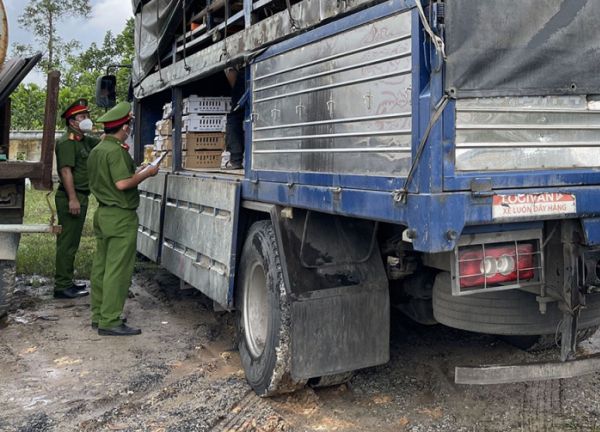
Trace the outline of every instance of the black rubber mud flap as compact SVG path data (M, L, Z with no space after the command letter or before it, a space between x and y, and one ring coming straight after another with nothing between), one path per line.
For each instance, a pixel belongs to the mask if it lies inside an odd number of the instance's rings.
M285 217L281 217L281 208L275 208L271 214L278 240L285 285L288 290L291 304L291 377L296 381L337 374L385 363L389 360L389 332L390 322L388 282L376 239L377 224L373 222L330 215L295 209L284 212Z

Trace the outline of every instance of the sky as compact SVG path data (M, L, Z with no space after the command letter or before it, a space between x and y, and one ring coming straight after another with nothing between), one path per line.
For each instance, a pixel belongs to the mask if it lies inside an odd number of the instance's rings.
M60 23L59 35L65 40L78 39L81 45L85 50L93 41L101 45L106 31L110 30L116 35L122 31L128 18L132 17L132 5L131 0L91 0L92 10L91 18L87 20L76 19L68 19ZM16 43L33 43L33 38L30 32L20 28L17 21L28 2L27 0L3 0L8 18L9 32L9 47ZM45 83L46 78L39 73L31 72L24 82L34 82L40 84ZM77 30L76 35L71 31Z

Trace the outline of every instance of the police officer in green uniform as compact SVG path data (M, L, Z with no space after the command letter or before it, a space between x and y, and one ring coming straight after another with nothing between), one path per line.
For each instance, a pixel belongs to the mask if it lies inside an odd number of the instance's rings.
M136 171L134 162L128 151L129 147L124 143L131 132L131 108L129 103L121 102L97 120L104 124L105 137L92 151L88 159L89 181L91 190L100 205L94 216L94 229L97 245L91 276L91 298L92 328L98 328L98 335L128 336L140 334L141 330L127 325L120 319L131 282L135 261L138 219L136 210L139 204L138 184L147 178L158 174L158 166L141 167Z
M88 206L88 198L90 191L88 181L87 159L92 149L97 145L100 139L85 134L91 131L93 126L89 113L87 99L78 99L65 110L61 116L65 121L67 128L64 134L57 142L55 147L57 166L60 182L55 198L55 202L58 215L58 222L62 227L62 231L57 237L55 278L54 297L64 299L74 298L88 295L85 285L78 285L73 282L74 264L75 256L79 246Z

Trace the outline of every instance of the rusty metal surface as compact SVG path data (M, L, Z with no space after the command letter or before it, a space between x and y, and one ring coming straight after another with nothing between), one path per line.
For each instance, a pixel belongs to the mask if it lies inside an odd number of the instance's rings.
M0 260L16 260L17 253L20 239L20 234L16 233L0 232Z
M28 58L21 58L19 57L10 59L0 66L0 104L2 104L9 98L12 93L27 75L40 60L42 57L42 53L38 53Z
M167 185L161 262L162 266L215 301L226 309L232 305L232 283L235 270L235 251L233 247L237 230L237 210L239 205L240 183L236 181L226 181L180 175L170 175Z
M5 7L2 1L0 0L0 65L3 64L6 57L8 46L9 39L8 38L8 24L6 12Z
M290 11L285 10L271 16L231 36L187 57L185 62L181 60L168 66L163 66L160 70L146 77L135 89L135 97L140 98L148 96L169 88L189 82L222 70L229 61L240 60L256 50L297 34L317 25L322 21L330 19L337 15L350 12L372 4L381 3L381 0L352 0L341 2L337 2L329 0L304 0L292 6ZM289 17L293 17L295 28Z
M58 105L58 99L60 80L60 72L53 71L48 74L47 85L46 101L44 119L44 125L42 141L41 156L40 160L42 167L39 177L31 181L35 188L41 190L52 190L53 185L52 178L52 169L56 129L56 120Z
M7 161L9 162L0 162L0 179L14 179L29 178L31 179L38 178L42 170L42 163L38 162Z
M167 174L161 171L154 177L148 179L141 183L138 187L140 194L140 204L137 211L139 220L137 242L137 251L153 261L157 262L159 258L162 238L161 233L162 229L161 224L165 198L165 189Z
M540 381L554 379L572 378L600 371L600 353L580 358L581 359L564 362L554 362L508 365L495 365L476 367L455 367L455 382L458 384L470 384L481 385L513 383L531 381Z
M9 156L10 150L10 136L11 114L11 101L9 98L5 103L0 106L0 153L4 153ZM1 173L0 176L1 179Z

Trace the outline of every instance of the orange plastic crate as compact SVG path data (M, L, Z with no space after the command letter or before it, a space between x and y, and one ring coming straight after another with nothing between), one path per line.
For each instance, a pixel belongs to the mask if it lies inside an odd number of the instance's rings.
M221 151L187 151L183 156L183 162L182 164L184 169L193 169L216 168L220 168L221 162Z
M182 135L182 150L224 150L225 146L225 134L220 132L214 133L199 133L189 132Z

